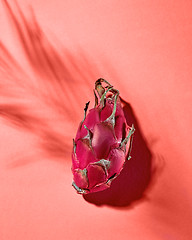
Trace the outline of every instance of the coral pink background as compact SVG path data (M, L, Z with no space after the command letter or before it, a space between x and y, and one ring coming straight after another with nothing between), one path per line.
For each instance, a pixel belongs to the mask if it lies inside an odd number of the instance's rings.
M76 110L72 112L70 120L62 121L53 110L49 110L32 101L33 109L39 108L36 114L46 116L49 120L50 126L54 126L57 132L64 132L68 150L62 157L51 156L45 153L38 143L37 135L23 130L11 124L2 117L0 121L0 134L1 138L0 149L0 240L74 240L78 239L105 240L127 239L158 240L187 240L192 238L191 224L192 220L192 165L191 134L192 110L191 106L192 98L192 13L192 2L188 0L184 1L178 0L161 1L121 0L99 0L95 1L59 0L29 0L27 1L18 1L26 16L30 16L28 2L32 6L38 22L48 37L58 49L63 46L76 58L75 62L81 69L72 73L76 83L72 93L68 89L68 94L72 96L72 100L65 100L66 106L73 106ZM105 206L98 207L84 200L83 196L77 195L71 185L72 181L70 151L76 130L83 113L84 103L91 99L93 107L92 89L95 80L100 77L107 78L120 92L122 97L132 105L144 136L153 155L153 164L157 166L157 175L154 181L146 191L146 198L141 199L130 206L117 208ZM31 73L27 64L15 31L2 1L0 7L0 26L1 40L30 75ZM29 94L25 91L22 96L27 99ZM5 100L0 96L1 105Z

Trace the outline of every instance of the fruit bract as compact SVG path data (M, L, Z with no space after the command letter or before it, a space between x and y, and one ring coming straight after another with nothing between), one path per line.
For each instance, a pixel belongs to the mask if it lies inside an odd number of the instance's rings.
M85 194L104 190L110 187L111 183L120 173L123 168L125 161L130 159L130 154L133 134L135 130L133 124L132 127L127 125L120 99L118 90L114 89L112 85L105 80L101 78L95 82L95 107L87 113L89 102L86 105L84 111L84 117L79 126L75 139L73 139L72 165L73 181L72 186L81 194Z

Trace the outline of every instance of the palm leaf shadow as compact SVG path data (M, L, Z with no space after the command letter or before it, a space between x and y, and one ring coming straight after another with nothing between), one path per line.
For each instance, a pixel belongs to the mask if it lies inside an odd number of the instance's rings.
M95 79L93 72L97 72L96 68L92 66L81 51L79 55L82 60L79 65L76 58L68 49L56 49L48 39L38 23L31 8L31 20L27 19L15 0L14 10L7 0L3 0L6 12L16 32L21 48L31 72L27 72L17 60L16 60L2 42L0 42L0 116L15 127L21 130L27 131L38 136L42 148L51 156L56 160L61 159L68 158L72 145L71 137L65 133L65 129L73 123L77 125L76 120L80 118L81 101L76 99L82 99L82 95L86 96L86 92L91 86L91 79ZM21 160L21 166L25 162ZM20 165L15 163L13 164L18 166Z

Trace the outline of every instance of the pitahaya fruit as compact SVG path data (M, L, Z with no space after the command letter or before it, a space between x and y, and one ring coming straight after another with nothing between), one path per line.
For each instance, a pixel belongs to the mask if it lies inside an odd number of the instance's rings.
M79 127L77 132L76 137L73 141L72 164L73 182L72 184L79 194L85 194L104 190L110 187L111 183L120 173L123 168L125 161L130 159L130 154L133 134L135 130L133 124L130 128L126 122L119 95L119 91L115 89L105 80L101 78L95 82L95 107L86 115L89 103L86 104L84 111L84 118Z

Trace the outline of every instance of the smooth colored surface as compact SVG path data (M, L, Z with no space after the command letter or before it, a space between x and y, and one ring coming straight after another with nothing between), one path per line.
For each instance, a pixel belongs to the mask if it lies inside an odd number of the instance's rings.
M22 46L3 2L0 3L0 39L8 48L27 75L15 68L14 76L16 80L12 81L8 72L0 73L0 98L1 110L8 115L1 117L0 132L1 139L0 150L0 240L59 240L64 239L71 240L82 239L97 240L129 239L136 240L188 240L192 238L191 224L192 220L192 164L191 137L192 107L192 67L192 2L179 0L159 1L145 0L80 1L44 0L22 1L18 1L28 20L30 13L27 7L29 2L40 25L59 53L64 65L61 64L47 44L45 48L50 54L48 58L56 64L49 65L41 54L43 50L38 48L36 59L33 47L27 58L23 52ZM98 207L84 200L71 186L72 179L70 154L72 147L72 141L82 116L84 105L89 99L93 105L92 90L95 80L101 77L105 78L119 90L123 99L131 104L149 148L153 155L152 160L158 171L146 192L146 197L125 207L102 206ZM66 85L61 89L58 79L65 79ZM33 42L38 42L42 35L33 35ZM50 69L51 65L57 71L53 74ZM6 107L8 103L12 104L12 108ZM29 117L23 118L25 114Z

